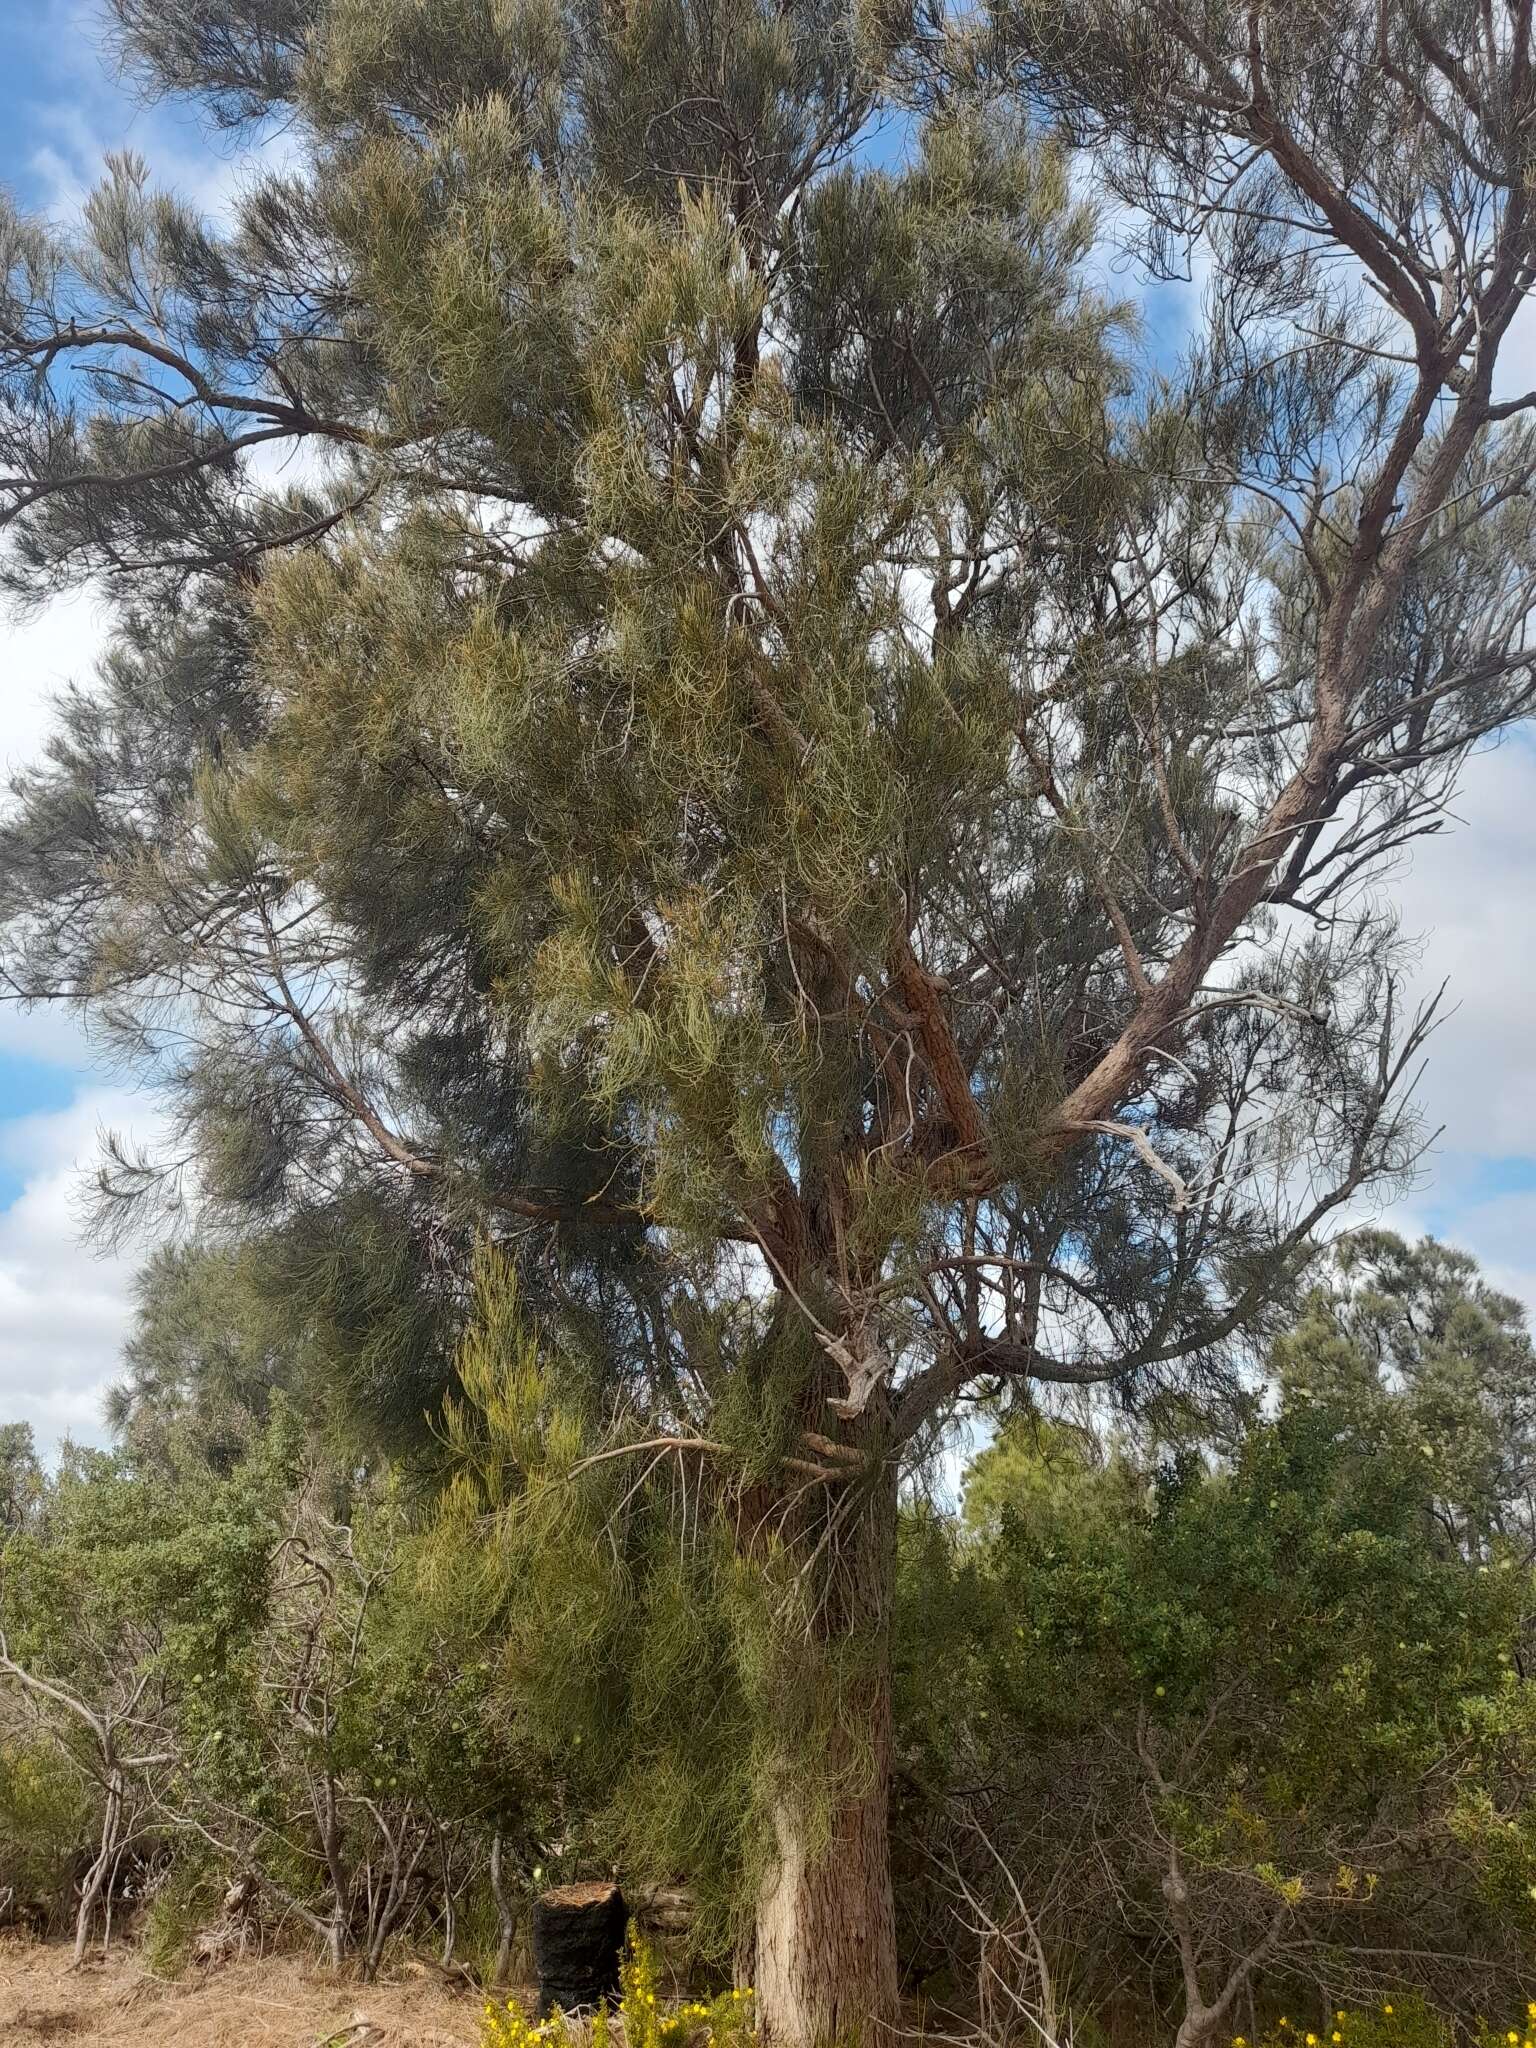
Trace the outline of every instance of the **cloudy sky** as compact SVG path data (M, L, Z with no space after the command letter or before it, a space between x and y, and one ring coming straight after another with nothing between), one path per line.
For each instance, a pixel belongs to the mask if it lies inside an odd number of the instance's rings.
M132 1263L96 1258L77 1242L78 1192L103 1128L148 1129L155 1105L97 1067L73 1019L53 1012L24 1013L0 1003L0 1420L27 1419L48 1444L61 1436L100 1437L100 1402L127 1324ZM94 8L85 0L0 0L0 179L28 208L68 215L96 179L105 150L130 146L146 155L171 184L213 211L225 202L240 169L226 142L207 136L185 112L143 109L118 83L103 58ZM0 762L7 771L35 757L47 732L50 696L71 678L89 677L103 624L88 600L63 603L21 630L0 618Z
M1427 991L1446 979L1453 1009L1434 1040L1421 1098L1430 1123L1444 1127L1419 1188L1389 1216L1403 1230L1429 1229L1468 1246L1503 1285L1536 1303L1536 735L1516 737L1472 763L1448 833L1420 846L1394 887L1408 930L1423 936L1419 980ZM90 1048L71 1018L0 1005L0 1420L29 1419L49 1445L63 1434L100 1438L100 1401L127 1324L132 1263L96 1257L77 1242L78 1195L104 1128L148 1132L156 1105L92 1063ZM93 181L105 150L127 146L144 153L164 182L216 213L241 177L240 159L187 113L139 106L104 63L91 0L0 0L0 178L31 208L67 214ZM47 731L50 695L69 679L88 677L103 628L89 601L64 603L21 630L0 622L0 760L11 768L34 757ZM1536 312L1507 364L1510 388L1536 385ZM1168 306L1158 305L1151 325L1166 332Z

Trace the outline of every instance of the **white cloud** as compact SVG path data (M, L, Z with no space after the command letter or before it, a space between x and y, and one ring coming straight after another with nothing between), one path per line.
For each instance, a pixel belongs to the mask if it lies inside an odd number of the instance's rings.
M146 1099L90 1089L62 1111L11 1120L0 1126L0 1159L23 1176L23 1191L0 1215L0 1420L30 1421L44 1450L51 1452L65 1435L86 1441L103 1439L102 1402L130 1322L130 1287L135 1257L94 1256L79 1244L81 1178L95 1156L102 1126L146 1123Z
M152 104L137 95L135 81L116 78L103 39L103 12L97 0L43 0L32 33L40 50L46 50L49 79L65 88L27 103L28 120L50 138L32 151L26 165L33 182L32 200L55 219L67 220L101 178L104 158L109 150L134 149L149 162L156 183L213 217L227 217L251 153L239 139L217 133L199 113L182 102Z
M28 1420L49 1452L66 1435L89 1441L102 1438L102 1393L114 1375L129 1316L129 1285L136 1260L95 1257L80 1241L81 1183L94 1161L102 1124L142 1126L153 1113L145 1098L116 1093L90 1077L90 1046L77 1019L55 1004L29 1010L0 1002L0 1054L19 1054L64 1068L79 1077L75 1099L64 1110L0 1119L0 1161L22 1190L0 1214L0 1420ZM89 594L55 600L42 614L6 634L3 687L0 691L0 760L8 774L39 759L51 720L50 701L71 681L88 681L107 634L103 610Z
M1489 1284L1523 1302L1536 1325L1536 1190L1492 1194L1481 1198L1453 1186L1461 1177L1453 1165L1450 1195L1437 1181L1377 1220L1409 1240L1430 1234L1474 1254Z
M109 623L105 609L92 592L84 591L53 599L41 613L22 622L6 622L3 683L0 687L0 762L7 776L39 760L52 720L52 703L71 682L88 682L107 640Z
M1411 1239L1429 1232L1473 1253L1491 1283L1525 1302L1536 1320L1536 745L1519 733L1470 763L1445 832L1417 843L1411 861L1389 886L1406 932L1421 941L1411 992L1422 1000L1446 983L1442 1021L1428 1044L1429 1059L1416 1097L1429 1129L1441 1128L1415 1189L1384 1212L1365 1206L1351 1213L1349 1223L1380 1223Z
M1471 761L1454 807L1458 818L1440 836L1416 842L1411 865L1391 889L1407 934L1422 934L1423 950L1415 982L1421 996L1447 982L1444 1019L1431 1041L1421 1100L1432 1125L1443 1125L1445 1152L1499 1157L1536 1156L1536 748L1519 736Z
M0 1055L17 1056L72 1070L83 1076L93 1069L93 1053L88 1034L77 1016L54 1002L26 1008L13 1001L0 1001ZM8 1125L0 1117L0 1143Z
M42 613L24 623L5 622L4 659L0 683L0 781L40 760L52 722L52 701L72 682L88 683L107 639L108 621L103 607L90 592L54 599ZM82 1070L91 1064L86 1037L76 1018L55 1005L25 1011L13 1002L0 1002L0 1053L17 1053Z

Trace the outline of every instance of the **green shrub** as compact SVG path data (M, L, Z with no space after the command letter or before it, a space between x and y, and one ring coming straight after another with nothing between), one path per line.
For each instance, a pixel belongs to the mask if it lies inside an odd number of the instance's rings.
M585 2033L592 2048L609 2048L616 2030L625 2048L747 2048L756 2039L752 1992L740 1990L727 1991L710 2000L667 2005L659 1992L656 1959L649 1946L632 1928L621 1970L621 1994L615 2022L604 2007L598 2010L587 2029L579 2029L558 2011L542 2022L533 2021L516 1998L484 2006L480 2048L573 2048Z
M1480 2026L1478 2036L1478 2048L1536 2048L1536 2000L1526 2004L1524 2015L1502 2025L1484 2020Z
M1296 2021L1284 2015L1265 2030L1251 2048L1451 2048L1456 2031L1450 2020L1427 2003L1417 1992L1407 1992L1385 2000L1375 2007L1338 2008L1327 2023ZM1233 2048L1251 2047L1240 2033L1233 2037ZM1526 2037L1515 2033L1507 2038L1518 2046ZM1495 2037L1503 2048L1504 2035Z
M177 1859L150 1903L143 1930L143 1957L151 1973L164 1978L179 1977L190 1959L192 1943L200 1931L219 1916L228 1879L213 1862L195 1856Z
M51 1742L0 1737L0 1895L9 1890L18 1906L41 1905L52 1927L64 1917L71 1880L79 1855L91 1843L95 1824L94 1801L90 1791Z

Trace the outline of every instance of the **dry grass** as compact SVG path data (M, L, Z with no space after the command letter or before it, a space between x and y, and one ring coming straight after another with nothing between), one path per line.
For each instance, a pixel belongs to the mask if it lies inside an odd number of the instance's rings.
M0 1939L0 2043L5 2048L30 2048L43 2043L68 2044L68 2048L329 2048L474 2048L482 1999L467 1990L456 1990L425 1970L369 1986L334 1978L303 1960L285 1956L241 1960L170 1983L150 1975L130 1948L72 1974L68 1947Z

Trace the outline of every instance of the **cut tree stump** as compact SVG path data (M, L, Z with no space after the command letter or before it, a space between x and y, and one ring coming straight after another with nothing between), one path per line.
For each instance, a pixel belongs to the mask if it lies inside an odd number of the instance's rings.
M681 1885L659 1885L641 1894L633 1906L633 1917L643 1930L663 1939L687 1934L691 1929L697 1914L696 1896L692 1889Z
M609 1883L584 1883L550 1889L533 1901L532 1937L539 1996L539 2016L545 2018L556 2006L568 2013L590 2009L618 1995L620 1963L627 1924L627 1908L619 1886Z

